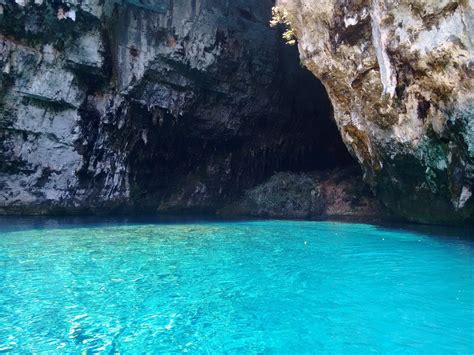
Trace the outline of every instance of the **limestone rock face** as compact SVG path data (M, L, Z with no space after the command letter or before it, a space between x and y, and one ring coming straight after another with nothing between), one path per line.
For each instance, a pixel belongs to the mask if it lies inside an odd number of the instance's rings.
M474 103L473 80L474 71L473 50L473 1L441 0L278 0L277 4L286 14L296 34L301 60L325 85L334 107L335 118L344 141L363 168L366 181L370 183L377 195L393 210L410 219L425 222L452 222L473 219L474 194Z
M337 138L337 128L329 118L330 107L322 85L306 70L300 67L297 52L281 43L279 34L268 26L273 1L159 0L90 0L84 1L0 0L0 213L46 213L58 211L173 211L177 210L212 211L230 202L245 190L263 181L276 171L304 170L333 165L347 158L344 146Z

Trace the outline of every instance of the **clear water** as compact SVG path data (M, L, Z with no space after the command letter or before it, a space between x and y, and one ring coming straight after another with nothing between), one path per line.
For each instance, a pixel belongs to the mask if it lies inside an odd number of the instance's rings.
M293 222L281 221L174 223L118 223L94 224L77 222L73 225L27 222L11 222L7 219L0 223L0 352L67 352L94 351L136 353L146 352L247 353L341 352L350 353L384 352L469 353L474 352L474 242L468 231L439 232L435 234L401 229L388 229L370 225L323 222Z

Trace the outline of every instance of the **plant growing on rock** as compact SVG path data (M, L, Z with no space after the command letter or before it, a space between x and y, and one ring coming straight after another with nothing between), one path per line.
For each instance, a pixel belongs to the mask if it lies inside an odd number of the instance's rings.
M282 35L282 37L288 45L296 45L296 31L293 25L289 15L288 11L275 5L272 9L272 18L270 22L270 26L275 27L280 24L285 25L285 31Z

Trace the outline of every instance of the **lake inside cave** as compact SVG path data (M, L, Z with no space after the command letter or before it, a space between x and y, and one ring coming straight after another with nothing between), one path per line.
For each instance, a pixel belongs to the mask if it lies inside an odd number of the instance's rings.
M136 352L246 353L383 352L470 353L474 352L474 239L471 230L407 225L380 226L356 223L293 221L247 221L96 219L71 219L1 218L0 226L0 352Z

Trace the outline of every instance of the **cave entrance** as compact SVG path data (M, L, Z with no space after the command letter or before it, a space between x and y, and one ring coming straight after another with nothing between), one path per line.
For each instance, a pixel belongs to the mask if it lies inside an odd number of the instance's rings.
M130 153L130 180L132 200L139 202L140 208L164 211L214 212L241 198L245 192L261 184L278 172L306 173L347 166L353 163L334 121L331 103L323 85L311 72L301 66L297 48L286 45L279 38L278 33L268 27L266 15L256 24L243 26L239 17L230 14L228 20L241 28L240 33L221 29L218 38L221 51L212 68L203 74L178 62L168 60L155 63L154 68L166 69L166 73L150 71L141 84L137 97L128 110L128 121L134 144ZM162 104L153 107L142 105L144 92ZM182 98L177 118L167 104L175 102L175 98ZM241 42L243 50L236 50L236 42Z
M282 45L280 49L279 88L278 118L272 123L278 132L280 145L275 153L279 155L281 166L275 166L272 170L300 172L329 169L354 164L354 161L343 142L333 116L333 108L325 88L320 81L308 70L301 65L298 52L296 46Z

